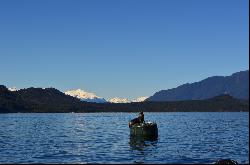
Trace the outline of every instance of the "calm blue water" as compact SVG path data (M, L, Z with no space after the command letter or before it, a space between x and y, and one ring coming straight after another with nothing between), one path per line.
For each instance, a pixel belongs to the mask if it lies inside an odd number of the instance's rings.
M249 113L243 112L235 113L230 113L226 112L222 113L145 113L145 121L156 121L158 125L159 138L153 140L133 139L129 137L128 121L138 115L135 113L91 113L83 114L79 113L63 114L24 114L20 113L12 114L0 114L0 163L212 163L221 158L229 158L235 160L239 163L249 163Z

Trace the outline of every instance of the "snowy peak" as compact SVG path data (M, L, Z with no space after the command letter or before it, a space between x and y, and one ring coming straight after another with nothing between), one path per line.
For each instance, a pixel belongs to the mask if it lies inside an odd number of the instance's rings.
M116 98L112 98L108 100L108 102L115 103L129 103L130 101L129 100L125 98L121 98L115 97Z
M148 97L146 96L142 96L144 97L140 97L132 101L133 102L141 102L145 101Z
M100 103L106 102L107 101L103 98L97 96L93 93L87 92L83 90L79 89L74 90L66 91L65 94L68 95L75 97L83 101L91 102L95 102Z
M8 88L8 90L14 92L12 91L17 91L19 90L15 87L12 87Z
M108 102L115 103L126 103L137 102L141 102L145 101L148 97L144 96L143 97L139 97L133 100L132 101L126 98L121 98L117 97L109 99Z
M66 91L65 94L70 95L74 97L76 97L80 99L84 99L89 98L89 99L100 98L93 93L85 92L84 90L78 89L76 90L74 90Z

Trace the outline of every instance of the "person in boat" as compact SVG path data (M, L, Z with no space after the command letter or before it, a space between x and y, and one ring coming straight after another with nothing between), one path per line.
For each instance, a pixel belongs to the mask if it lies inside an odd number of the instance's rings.
M140 123L144 123L144 115L142 111L139 113L139 117L138 117L140 121Z
M140 112L138 117L131 120L130 120L129 124L129 128L130 128L135 124L145 123L144 122L144 115L142 111Z

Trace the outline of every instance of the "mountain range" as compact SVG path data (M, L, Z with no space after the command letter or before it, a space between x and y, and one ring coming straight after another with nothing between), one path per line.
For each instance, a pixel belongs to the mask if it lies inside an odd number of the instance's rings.
M217 76L209 77L201 81L193 83L190 83L184 84L175 88L170 89L166 90L162 90L158 92L157 92L152 96L145 100L148 101L171 101L194 100L201 100L210 98L223 94L228 94L236 98L241 99L249 99L249 71L248 70L244 71L237 72L229 76Z
M32 88L22 89L15 91L11 91L3 85L0 85L0 113L15 113L19 112L24 113L65 113L74 112L78 113L97 112L136 112L140 111L149 112L220 112L225 111L230 112L249 111L249 104L248 100L244 100L236 99L229 95L220 95L209 99L201 100L176 101L166 102L154 102L146 101L142 102L122 103L118 104L108 103L95 103L83 101L75 97L66 94L54 88Z
M96 95L96 94L88 92L85 91L80 89L75 89L77 90L72 90L64 92L66 94L77 98L81 100L82 101L92 102L99 103L109 103L107 102L114 103L127 103L131 102L129 100L125 98L121 98L115 97L116 98L111 98L107 100Z
M81 100L82 101L92 102L99 103L124 103L137 102L141 102L148 98L149 97L140 97L133 100L132 101L126 98L118 98L120 97L111 98L107 100L101 97L100 97L93 93L87 92L83 90L79 89L75 89L77 90L71 90L64 92L67 95L69 95L77 98ZM11 91L16 88L10 88Z
M116 98L112 98L108 100L108 102L113 103L129 103L130 102L127 98L123 98L115 97Z
M189 84L185 84L173 89L159 91L147 99L147 97L138 98L138 100L129 101L128 99L120 98L114 98L107 101L104 99L95 95L95 94L86 92L80 89L68 91L64 93L54 88L35 88L33 87L25 89L8 88L4 85L0 85L0 113L31 112L109 112L137 112L142 110L146 112L182 112L199 111L197 112L211 111L215 112L222 111L249 111L249 73L248 70L235 73L230 76L216 76L210 77L201 81ZM118 102L121 104L112 104Z
M78 90L72 90L64 92L67 95L69 95L77 98L83 101L92 102L100 103L104 103L107 102L105 99L95 95L94 93L90 93L80 89L76 89Z
M118 98L120 97L111 98L107 100L104 98L100 97L93 93L87 92L81 89L77 89L75 90L70 90L63 92L67 95L80 99L82 101L97 103L126 103L137 102L141 102L148 98L149 97L142 96L144 97L139 97L133 100L132 101L126 98ZM14 87L12 87L7 89L10 91L16 91L21 90Z
M191 83L187 83L174 88L157 92L151 97L140 97L136 99L132 100L125 98L121 98L117 97L108 99L107 100L94 94L95 93L90 93L80 89L68 91L65 92L65 94L78 98L83 101L99 103L129 103L133 102L154 101L171 101L194 100L201 100L211 98L223 94L228 94L236 98L241 99L249 99L249 72L247 69L246 71L242 71L234 73L229 76L212 76L198 82ZM16 88L12 88L9 90L16 90Z

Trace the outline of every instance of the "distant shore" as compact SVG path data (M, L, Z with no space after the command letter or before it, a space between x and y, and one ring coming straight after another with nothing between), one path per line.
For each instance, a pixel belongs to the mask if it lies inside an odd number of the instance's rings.
M116 113L122 112L135 113L140 111L149 112L249 112L249 105L248 100L226 99L216 100L210 99L212 100L193 100L185 101L163 102L151 102L129 103L93 103L83 102L81 106L76 106L73 108L64 107L60 105L56 104L41 105L36 108L27 107L27 109L11 108L13 109L4 109L0 107L0 113L95 113L118 112Z

